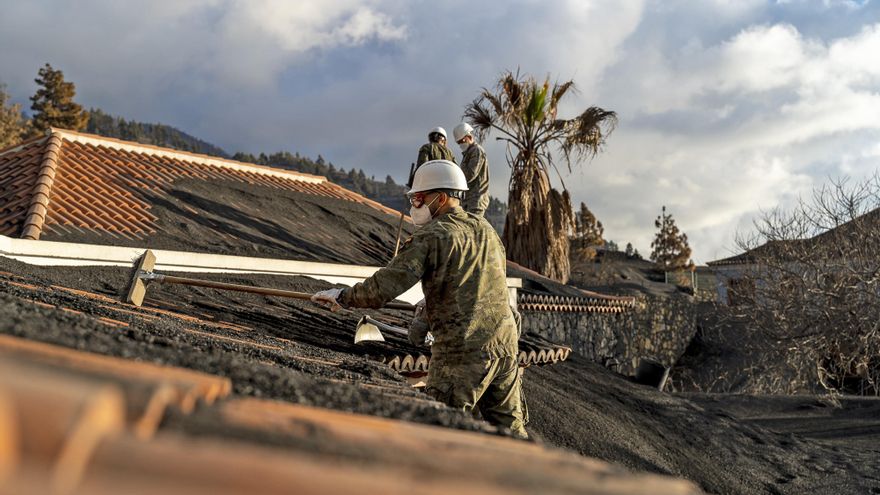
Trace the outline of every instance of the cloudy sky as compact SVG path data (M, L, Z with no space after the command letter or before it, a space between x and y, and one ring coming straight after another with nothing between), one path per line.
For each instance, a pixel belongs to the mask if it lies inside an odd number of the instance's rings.
M427 130L439 124L450 130L459 120L465 105L507 68L577 82L579 93L564 103L562 116L572 116L591 104L618 112L621 121L602 155L563 177L576 202L585 201L606 226L606 236L622 245L629 241L647 255L661 205L666 205L691 240L695 261L702 263L732 254L734 231L747 228L758 210L789 202L832 177L871 175L880 163L880 4L866 0L702 0L696 1L585 0L427 1L405 0L156 0L147 3L109 0L0 0L0 78L16 101L28 106L38 68L47 61L77 84L79 103L134 120L168 123L233 152L292 150L314 157L319 153L338 166L362 168L380 179L389 174L402 183ZM492 194L506 199L508 171L503 148L490 144Z

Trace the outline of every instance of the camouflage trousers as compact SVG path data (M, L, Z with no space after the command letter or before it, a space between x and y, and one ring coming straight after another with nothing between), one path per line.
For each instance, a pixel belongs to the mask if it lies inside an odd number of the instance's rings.
M481 362L460 364L431 363L426 386L426 392L437 400L451 407L469 412L477 409L485 420L496 426L509 429L515 437L525 439L529 438L524 425L528 423L528 414L521 382L521 374L517 357L504 357Z

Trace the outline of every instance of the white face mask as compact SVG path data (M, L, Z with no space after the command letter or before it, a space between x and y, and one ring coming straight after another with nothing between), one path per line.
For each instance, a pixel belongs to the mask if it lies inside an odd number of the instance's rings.
M423 226L429 223L434 218L430 210L430 205L434 203L439 196L438 196L433 199L430 204L423 204L420 208L412 207L410 209L410 215L413 220L414 224L418 227Z
M458 143L459 146L462 152L466 151L470 145L470 143L465 142L463 143Z

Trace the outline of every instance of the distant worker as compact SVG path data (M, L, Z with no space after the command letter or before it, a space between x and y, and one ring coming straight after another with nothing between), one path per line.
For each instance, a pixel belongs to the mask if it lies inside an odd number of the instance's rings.
M467 180L468 190L462 203L463 210L483 217L489 205L489 168L485 151L474 139L472 126L466 123L461 123L454 128L453 135L462 152L462 158L461 167Z
M434 160L447 160L456 163L453 153L446 145L447 141L447 135L445 130L441 127L436 127L428 133L429 142L421 146L418 153L418 158L416 162L416 168L420 167L423 163Z
M518 438L529 438L524 426L527 420L518 363L518 329L515 317L508 303L505 250L496 232L484 218L467 214L460 206L459 198L468 186L460 168L449 160L428 161L416 171L413 185L408 195L411 204L410 215L418 228L388 265L354 287L321 291L312 296L314 302L330 306L379 308L420 281L425 296L424 319L428 325L411 326L409 338L414 345L424 345L428 329L434 337L426 389L428 394L451 407L468 412L478 409L486 421L508 429Z

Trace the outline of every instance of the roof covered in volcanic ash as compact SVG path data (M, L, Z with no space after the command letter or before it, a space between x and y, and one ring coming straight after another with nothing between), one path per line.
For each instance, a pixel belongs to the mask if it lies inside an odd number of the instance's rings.
M399 223L399 213L317 176L74 132L55 129L48 135L0 152L0 234L13 237L215 253L383 266L391 257Z

